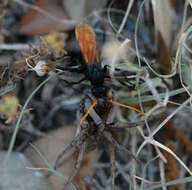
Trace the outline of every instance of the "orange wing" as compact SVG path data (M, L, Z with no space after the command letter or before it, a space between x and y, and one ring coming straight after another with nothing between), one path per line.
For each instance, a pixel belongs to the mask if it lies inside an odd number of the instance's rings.
M92 29L88 24L78 24L76 27L75 31L76 37L85 61L87 65L93 64L96 57L96 59L97 64L100 64L100 60L98 48L94 31Z

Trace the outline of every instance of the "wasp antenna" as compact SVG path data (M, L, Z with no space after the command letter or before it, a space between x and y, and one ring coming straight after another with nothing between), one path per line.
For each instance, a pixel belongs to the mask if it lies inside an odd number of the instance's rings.
M88 110L84 115L80 121L77 127L77 133L76 133L77 135L83 122L87 117L89 114L91 112L98 102L98 99L95 99L93 103L89 108Z
M110 99L110 100L107 101L109 102L116 105L126 108L133 110L139 113L144 116L146 116L145 113L138 109L134 107L128 105L122 104L118 102L114 101Z

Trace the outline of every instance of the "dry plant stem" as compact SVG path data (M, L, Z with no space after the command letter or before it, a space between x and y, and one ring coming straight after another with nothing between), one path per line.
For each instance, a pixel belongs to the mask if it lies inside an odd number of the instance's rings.
M98 182L96 179L91 179L91 183L88 184L90 184L98 190L105 190Z
M138 178L138 176L135 176L135 177L139 179L140 178L142 181L140 187L140 189L143 189L144 183L144 182L147 183L146 181L149 181L145 179L146 177L146 175L147 167L152 165L150 164L157 159L159 158L159 155L157 155L157 156L148 161L144 166L142 172L142 178L140 177ZM151 158L151 155L148 155L148 158L146 159ZM149 179L152 179L150 177L149 175ZM151 152L149 153L151 154Z
M98 177L99 176L101 183L100 181L101 186L104 187L108 186L109 183L107 183L108 180L106 175L104 171L101 169L97 172ZM101 188L103 189L105 188L103 188Z
M63 162L61 161L64 159L62 159L65 154L73 148L75 143L78 141L80 136L76 136L74 140L72 142L67 145L66 146L62 152L60 153L59 154L56 160L54 168L55 168L56 171L57 169L61 164L59 164Z
M139 50L138 45L137 33L138 31L138 24L141 13L141 11L146 1L147 0L144 0L141 4L139 9L139 13L138 14L136 23L134 36L135 40L135 46L138 63L140 69L141 67L141 62ZM136 80L136 88L139 83L140 78L138 77Z
M25 60L27 64L27 65L30 69L28 70L34 70L34 69L30 64L28 60L32 59L32 60L38 57L40 53L39 51L34 55L32 55L26 58Z
M130 181L130 177L128 172L124 170L126 169L122 166L117 162L116 161L116 166L118 173L120 173L124 179L129 185ZM127 175L127 173L128 173L128 174Z
M0 44L0 50L17 50L15 51L24 50L29 50L29 45L27 44Z
M184 169L185 167L185 169L192 177L192 172L185 164L173 151L157 141L153 140L152 140L150 141L149 142L149 143L159 147L168 152L178 161L179 161L179 162Z
M182 87L183 87L191 98L192 98L190 91L188 90L184 83L182 75L182 67L181 69L182 61L182 54L184 54L183 44L187 43L185 42L189 34L190 28L192 27L190 27L187 32L184 32L181 36L180 40L179 41L179 45L178 49L176 53L176 61L178 64L179 76Z
M160 147L154 146L155 149L158 155L164 163L167 163L167 161L165 157L161 152L159 148Z
M191 94L185 85L183 81L182 75L181 64L182 64L181 62L181 57L183 52L184 55L183 51L183 47L181 46L184 46L185 48L186 43L187 42L185 42L188 35L189 34L188 31L190 31L190 27L185 33L184 28L185 30L185 24L187 13L188 1L186 0L184 6L184 12L182 24L181 29L181 36L179 40L178 48L176 54L175 64L178 64L179 66L179 76L182 87L184 88L191 98Z
M132 139L131 137L131 153L132 151L134 155L136 152L137 137L137 136L135 132L137 131L133 130L131 132ZM138 189L136 187L136 180L134 176L136 175L136 161L133 159L131 159L132 165L132 169L131 176L133 183L133 188L134 190Z
M112 136L112 134L106 131L105 132L104 130L103 135L108 141L109 142L115 146L118 150L121 150L126 152L131 156L137 161L137 158L126 148L118 143Z
M91 109L93 110L89 113L89 115L94 121L97 126L101 125L102 123L104 125L105 122L103 122L104 118L101 118L98 114L95 109ZM90 110L91 107L93 103L92 102L92 98L89 96L88 96L84 99L85 101L84 102L86 113L89 109Z
M154 87L152 82L149 78L148 76L146 77L144 77L144 79L148 86L155 98L158 103L162 102L161 101L161 100L157 91Z
M159 184L159 182L155 182L147 180L138 176L135 176L135 178L141 180L143 182L150 184ZM141 187L141 189L142 189L142 188Z
M15 2L25 7L33 9L39 12L50 19L51 19L56 22L64 24L74 25L77 24L77 21L74 20L60 19L51 14L43 9L40 8L40 7L33 5L27 3L21 0L12 0Z
M84 142L80 147L80 151L78 155L77 162L76 160L75 168L73 170L71 175L68 179L67 184L65 184L65 188L64 186L63 190L68 190L66 189L72 181L73 179L76 175L80 168L83 158L84 152L85 154L86 144L88 143Z
M190 3L186 0L184 6L184 11L182 23L181 29L181 33L183 33L185 26L185 24L187 16L187 9L189 4Z
M114 128L119 129L117 128L121 129L119 128L126 128L124 129L129 128L133 128L139 126L144 125L144 120L140 120L142 121L137 121L133 122L135 121L131 122L133 121L127 122L124 123L124 122L111 123L107 124L109 123L106 124L108 128Z
M121 32L123 29L128 17L130 12L133 5L134 0L130 0L128 4L128 5L125 15L121 24L118 31L117 32L116 36L117 34L117 38L118 36Z
M110 155L111 169L111 190L115 190L115 148L113 144L109 144Z
M111 7L114 2L114 0L112 0L110 3L108 8L107 9L107 15L108 21L114 31L116 31L116 29L113 24L110 16L110 11L112 8Z
M160 174L162 186L162 190L167 190L166 186L162 184L165 184L166 180L165 179L165 173L164 162L163 164L162 160L159 160Z
M192 173L188 167L182 162L178 156L174 154L171 150L161 144L153 139L153 137L167 122L177 113L185 106L189 103L190 103L191 99L192 98L188 98L185 102L174 111L153 131L149 136L150 137L145 137L144 136L145 140L140 146L137 151L137 155L136 153L137 157L138 155L144 146L148 143L152 144L161 148L167 151L175 157L175 159L177 159L182 166L190 173L191 176L192 174Z
M180 106L174 111L173 112L173 113L168 116L158 127L154 130L150 136L151 137L155 135L169 120L176 114L184 107L189 103L190 103L191 99L190 97L189 99L188 99Z

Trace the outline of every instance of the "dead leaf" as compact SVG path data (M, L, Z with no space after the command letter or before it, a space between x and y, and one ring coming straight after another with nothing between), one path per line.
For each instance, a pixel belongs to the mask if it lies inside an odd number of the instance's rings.
M152 5L154 17L155 26L157 31L157 35L160 32L163 38L164 39L167 46L168 48L169 46L171 41L172 31L171 33L172 27L173 18L172 13L173 10L171 6L170 1L166 0L162 0L160 1L156 0L152 0Z
M172 70L171 57L168 47L162 35L161 36L161 32L159 32L158 35L157 39L158 39L157 45L158 49L157 55L159 62L160 67L164 72L166 74L170 74Z
M130 46L131 42L128 38L123 41L125 42L120 43L120 42L116 40L112 40L108 42L105 44L104 45L102 49L102 57L109 60L115 59L116 60L126 60L128 56L127 56L130 50Z
M7 5L8 1L8 0L1 0L1 4L0 2L1 6L5 6L4 7Z
M168 152L167 151L163 151L163 155L164 155L167 161L167 163L165 165L165 177L167 182L178 179L179 177L179 168L178 168L176 159ZM168 187L168 190L176 190L176 189L178 190L183 189L183 184L175 184L177 185L172 185ZM175 153L176 153L176 148L174 143L171 142L164 144Z
M49 34L43 35L41 36L42 44L45 47L49 49L50 49L55 52L56 56L56 57L60 55L62 51L65 52L64 49L64 45L65 47L66 40L68 36L66 33L60 32L50 32Z
M11 71L16 74L23 77L28 73L28 68L25 58L24 58L20 56L16 57L16 59L12 62L11 67Z
M11 122L15 117L18 114L19 102L18 98L14 95L6 94L8 95L3 96L0 102L0 115L5 115L7 118L6 122L7 124Z
M33 9L30 9L24 16L21 21L20 24L20 32L21 34L30 35L47 33L53 31L60 31L69 30L73 28L73 26L71 25L64 24L60 22L56 22L56 21L47 17L41 13ZM67 19L67 17L65 13L63 7L62 9L62 4L61 0L54 0L56 1L50 0L39 0L32 5L34 5L46 11L47 11L48 14L50 14L59 19Z

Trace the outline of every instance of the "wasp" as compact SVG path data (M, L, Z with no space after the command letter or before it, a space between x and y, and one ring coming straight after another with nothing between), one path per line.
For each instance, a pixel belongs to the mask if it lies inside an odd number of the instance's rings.
M118 128L123 128L130 127L130 125L135 126L134 122L118 125L113 122L108 121L109 114L112 109L112 103L126 108L130 108L144 115L144 113L137 109L126 105L121 104L113 100L113 96L109 88L104 85L105 80L108 76L107 75L107 67L102 68L99 53L98 47L95 34L91 27L87 24L80 24L76 26L75 33L77 41L83 56L84 62L79 69L68 69L69 71L83 73L84 77L76 83L86 80L90 81L91 87L91 95L85 97L81 102L80 107L79 114L81 118L79 123L77 127L77 132L71 143L67 145L62 153L58 156L55 167L57 168L64 154L70 150L78 147L79 153L74 170L72 174L68 180L68 185L76 175L80 167L83 157L84 153L91 150L97 146L97 145L106 140L109 145L109 148L111 156L111 170L112 176L111 189L114 189L115 183L115 177L114 170L115 172L114 160L115 148L129 152L125 147L121 146L118 142L113 136L111 129Z
M86 24L79 24L76 28L75 32L77 41L78 41L79 46L83 55L84 60L86 64L85 74L85 78L90 81L92 94L96 97L101 97L105 96L107 91L106 88L107 88L104 84L104 78L106 77L107 67L102 68L101 65L98 47L96 41L96 39L95 34L90 26Z

